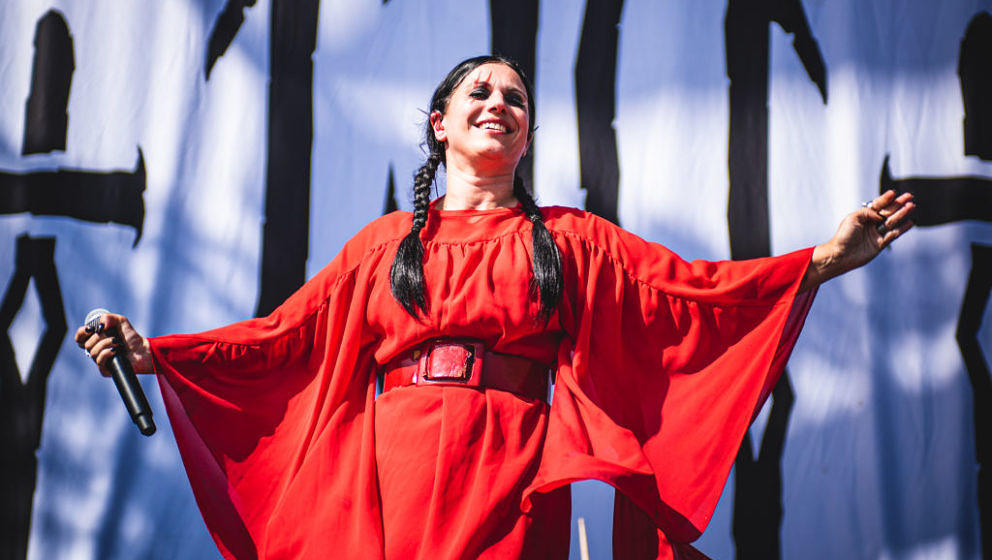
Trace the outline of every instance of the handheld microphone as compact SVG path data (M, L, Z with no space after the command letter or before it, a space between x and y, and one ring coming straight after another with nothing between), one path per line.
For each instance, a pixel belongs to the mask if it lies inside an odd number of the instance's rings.
M157 430L152 417L152 412L141 386L126 356L115 354L111 359L109 367L111 376L124 403L133 421L143 435L150 436ZM86 316L84 324L95 332L99 330L99 322L102 315L110 312L100 307L89 312Z

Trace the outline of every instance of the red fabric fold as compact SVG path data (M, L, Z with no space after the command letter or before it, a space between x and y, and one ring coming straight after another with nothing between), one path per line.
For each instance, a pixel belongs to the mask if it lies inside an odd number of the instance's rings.
M432 211L424 234L428 313L413 321L389 294L389 271L398 241L409 231L409 213L395 213L374 222L350 241L338 257L270 316L203 333L152 339L153 356L172 424L201 510L221 552L228 558L318 558L332 550L341 558L409 557L449 558L467 554L536 556L533 535L567 513L567 503L538 497L574 480L594 478L613 484L673 542L689 542L703 530L718 499L744 431L786 362L814 294L796 294L812 253L810 249L775 258L738 262L689 262L585 212L563 208L545 208L546 223L562 253L566 291L558 313L548 324L535 320L539 306L530 293L530 225L519 208L477 212ZM376 370L407 348L438 335L479 339L491 350L557 364L557 383L552 406L477 389L403 388L374 401ZM402 526L404 508L420 507L433 522L414 531ZM553 545L567 554L567 539L556 538ZM427 465L403 465L408 455Z
M576 243L591 245L582 258L568 262L577 269L566 277L580 282L568 286L561 321L571 335L559 350L558 375L546 448L540 471L528 491L543 491L580 478L595 478L611 484L645 512L674 542L692 542L708 524L747 426L782 371L814 294L796 295L811 257L812 248L779 257L735 262L684 262L663 247L596 223L610 233L575 235Z

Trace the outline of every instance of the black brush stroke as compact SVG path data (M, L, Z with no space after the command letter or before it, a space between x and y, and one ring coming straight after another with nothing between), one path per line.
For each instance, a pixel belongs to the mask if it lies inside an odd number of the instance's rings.
M26 559L33 498L38 464L36 453L40 444L44 413L47 381L67 330L61 291L54 262L55 238L33 238L23 235L17 238L15 268L0 306L0 326L4 334L0 339L0 450L0 473L0 534L5 558ZM45 326L24 382L17 366L9 331L15 317L22 307L32 277L39 301Z
M140 146L134 171L114 171L104 172L74 169L63 169L22 173L0 172L0 215L27 212L36 215L61 216L97 223L115 223L132 227L135 231L134 246L141 238L145 213L143 194L146 181L145 164Z
M205 80L209 81L212 70L219 58L223 56L234 40L245 19L244 11L256 4L256 0L228 0L218 16L208 37L207 49L204 74Z
M898 193L909 192L913 193L916 206L912 218L918 226L933 226L968 220L992 221L992 179L975 176L941 177L922 177L892 178L889 166L889 155L883 161L879 184L879 193L892 189Z
M26 105L22 155L52 152L56 150L64 151L66 147L68 119L67 108L74 66L73 40L63 15L55 10L50 10L38 22L34 41L35 49L30 92Z
M992 382L987 361L982 351L978 336L992 289L992 247L978 244L972 244L972 268L962 305L956 332L957 341L967 370L973 398L973 417L975 430L978 500L982 549L988 554L992 549L992 481L990 469L992 465Z
M386 192L383 210L383 215L385 215L398 210L399 208L396 197L396 189L395 184L394 169L392 165L390 165L388 171Z
M728 166L729 186L727 215L729 229L731 256L734 260L764 257L771 255L768 203L769 85L770 24L777 23L787 32L794 34L793 47L809 78L817 87L823 101L827 103L827 71L800 0L728 0L724 23L727 75L729 79L729 125ZM781 463L788 423L794 400L788 372L784 371L773 391L769 421L764 432L758 457L754 457L748 434L735 459L735 494L733 520L733 531L738 560L781 558L780 530L783 516Z
M971 19L961 43L958 68L965 114L963 122L964 133L965 155L974 155L985 161L992 161L992 16L987 12L980 12Z
M539 0L490 0L491 48L493 54L505 56L517 62L530 79L536 83L536 53L539 7ZM534 144L518 164L517 173L523 180L527 189L533 192L533 160Z
M256 316L267 315L305 282L309 241L310 207L310 174L313 137L313 55L316 45L319 0L273 0L270 47L270 68L265 214L263 230L259 299L256 310Z

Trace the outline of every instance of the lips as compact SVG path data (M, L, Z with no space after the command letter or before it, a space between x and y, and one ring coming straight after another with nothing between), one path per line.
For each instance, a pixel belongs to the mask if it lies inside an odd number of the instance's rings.
M512 132L511 128L505 123L497 119L489 119L487 120L476 123L476 127L501 133L507 133Z

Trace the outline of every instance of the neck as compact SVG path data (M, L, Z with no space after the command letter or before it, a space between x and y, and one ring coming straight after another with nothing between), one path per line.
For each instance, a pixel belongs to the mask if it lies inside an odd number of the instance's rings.
M504 207L514 207L518 202L513 193L514 177L513 169L509 173L483 174L468 172L453 165L446 173L446 193L441 203L441 209L448 210L463 210L467 209L482 210Z

